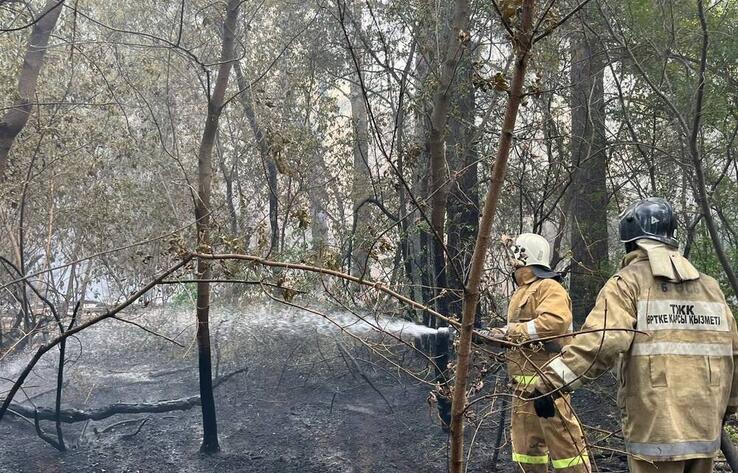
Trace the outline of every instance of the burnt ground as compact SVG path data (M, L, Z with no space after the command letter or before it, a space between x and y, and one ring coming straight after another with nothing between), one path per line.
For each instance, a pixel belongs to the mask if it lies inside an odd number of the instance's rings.
M446 472L447 438L427 400L429 385L416 380L346 336L337 335L328 324L316 323L314 317L273 307L262 307L256 311L215 313L212 326L219 375L246 368L249 372L237 374L215 389L222 453L210 456L198 454L201 436L199 408L161 414L118 415L100 421L63 425L68 451L62 454L41 440L27 421L9 417L0 424L0 472L153 472ZM164 311L127 315L144 325L183 343L182 348L126 324L109 320L69 343L68 364L63 407L84 409L119 402L151 402L197 395L196 353L192 344L192 311ZM492 471L501 400L494 405L479 403L475 418L485 420L468 428L467 446L473 443L468 472ZM606 379L592 391L579 391L574 400L585 425L612 431L617 423L613 403L614 387L611 379ZM53 406L53 388L56 352L50 352L26 383L26 394L39 406ZM428 379L425 363L409 350L395 346L392 360ZM603 450L595 455L600 471L627 471L623 457ZM25 353L0 362L0 377L14 377L30 356ZM506 431L498 460L498 471L513 471ZM354 333L377 341L361 326L351 327ZM621 447L616 436L603 443L616 449ZM589 428L590 441L606 435ZM53 423L42 422L45 431L53 433ZM496 379L488 378L486 384L493 387ZM346 346L346 354L337 345Z

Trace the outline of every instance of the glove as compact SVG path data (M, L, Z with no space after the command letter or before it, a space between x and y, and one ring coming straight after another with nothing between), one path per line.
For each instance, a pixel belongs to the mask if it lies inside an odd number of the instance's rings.
M488 336L492 338L499 339L503 340L507 338L507 326L500 328L496 328L490 329L487 333Z
M543 418L547 419L555 416L556 412L556 408L552 394L543 395L539 390L534 390L531 397L535 398L533 402L534 404L534 409L537 416Z
M502 328L495 328L487 330L476 330L475 332L479 335L489 338L476 337L476 342L481 343L494 344L494 342L489 340L488 338L499 340L506 340L507 330L507 326Z

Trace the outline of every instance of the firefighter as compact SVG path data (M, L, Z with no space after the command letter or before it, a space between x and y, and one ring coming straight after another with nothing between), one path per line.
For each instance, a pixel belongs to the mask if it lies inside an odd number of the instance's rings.
M582 329L600 331L579 334L544 370L533 394L536 413L544 418L553 415L559 405L556 398L618 364L619 385L617 402L620 412L630 471L669 473L677 472L704 473L713 471L713 460L719 449L724 416L734 412L738 403L738 377L734 376L738 339L736 324L717 282L712 278L699 272L678 252L678 243L674 237L676 222L671 205L661 198L649 198L636 203L622 214L619 226L621 240L628 251L621 263L621 268L603 287Z
M547 419L538 418L535 413L533 403L527 399L538 379L537 372L560 351L564 338L550 343L536 343L520 349L510 349L506 351L507 370L514 387L514 393L511 420L512 459L525 472L547 472L549 461L555 469L571 473L591 471L581 427L570 407L568 394L556 401L558 409L555 415ZM538 234L526 233L517 237L512 248L512 262L515 269L513 276L517 287L510 301L508 312L508 324L503 328L492 329L489 333L493 338L502 338L519 343L550 336L563 335L572 331L571 301L561 282L561 275L550 268L550 248L547 240Z

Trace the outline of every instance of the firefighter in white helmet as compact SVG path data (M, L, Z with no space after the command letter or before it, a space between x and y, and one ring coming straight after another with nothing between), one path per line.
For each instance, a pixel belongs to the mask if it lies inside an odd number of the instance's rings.
M527 399L538 380L537 372L561 350L561 345L571 338L565 337L549 343L535 343L520 349L510 349L506 351L507 370L514 387L513 407L511 421L512 459L525 472L547 472L549 462L557 470L573 473L591 471L581 427L570 406L568 396L563 396L555 402L558 408L553 418L543 419L536 417L533 402ZM560 282L561 276L550 268L550 247L545 238L537 234L525 233L518 236L511 249L514 278L517 288L510 301L506 327L489 331L491 336L520 343L547 337L567 334L572 331L571 301L565 289Z
M553 415L559 407L556 397L618 365L619 385L617 400L621 412L623 432L630 470L638 473L713 472L713 459L719 450L723 419L738 407L738 378L735 374L738 339L735 321L717 282L712 278L697 271L678 251L678 244L674 237L676 222L671 205L661 198L648 198L635 204L620 217L620 236L627 250L620 269L604 286L582 329L594 332L579 334L544 370L534 392L536 412L544 418Z

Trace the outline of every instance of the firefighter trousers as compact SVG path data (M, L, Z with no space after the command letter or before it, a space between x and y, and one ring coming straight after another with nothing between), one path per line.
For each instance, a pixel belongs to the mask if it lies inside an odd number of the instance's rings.
M628 460L629 469L631 473L713 473L714 458L702 458L678 461L652 462L644 461L629 457Z
M571 398L567 395L555 400L557 413L554 417L547 419L537 417L534 410L533 402L514 397L511 419L511 433L513 461L526 473L546 473L550 462L556 471L567 473L587 473L592 471L590 465L582 430L569 404Z

